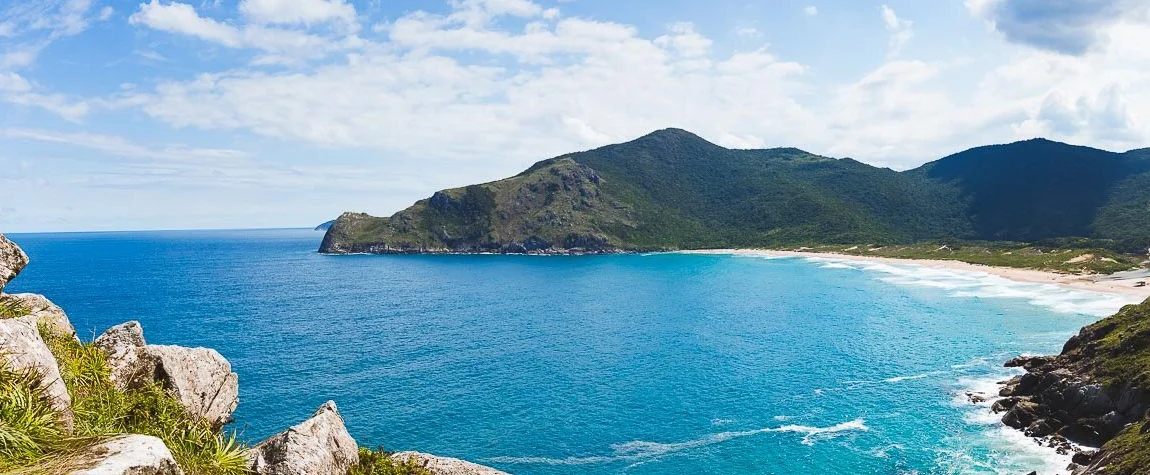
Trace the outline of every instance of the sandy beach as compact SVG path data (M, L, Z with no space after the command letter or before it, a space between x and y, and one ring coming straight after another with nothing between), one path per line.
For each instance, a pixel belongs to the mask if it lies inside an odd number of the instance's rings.
M1150 287L1135 287L1137 282L1150 280L1146 273L1140 273L1084 276L1061 274L1053 272L1005 267L986 266L950 260L905 259L882 257L862 256L843 254L753 249L718 249L709 250L683 251L688 253L705 254L722 254L773 257L800 257L834 259L848 261L877 262L896 264L908 264L934 268L987 273L1020 282L1051 284L1073 289L1131 295L1145 299L1150 298Z

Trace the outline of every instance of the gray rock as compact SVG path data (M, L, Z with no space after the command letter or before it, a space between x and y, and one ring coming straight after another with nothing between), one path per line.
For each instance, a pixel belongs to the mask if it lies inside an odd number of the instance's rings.
M15 278L28 263L28 257L19 246L14 243L2 234L0 234L0 290L10 281Z
M29 293L21 293L19 294L6 294L6 298L18 300L21 306L29 310L29 315L35 318L37 322L48 326L61 335L76 337L76 332L65 312L58 306L42 295Z
M163 345L147 345L139 358L147 358L144 372L153 374L156 381L160 382L167 391L180 401L190 415L205 420L214 426L218 427L231 421L231 416L238 404L238 375L232 371L229 362L214 349L202 348L191 348Z
M134 320L125 323L112 327L95 339L93 343L107 355L106 361L111 372L110 379L120 390L138 386L142 382L151 382L156 364L144 349L146 345L140 324Z
M510 475L505 472L459 459L438 456L417 452L408 451L395 453L391 456L393 460L403 463L412 463L425 468L434 475Z
M258 475L345 475L350 467L359 463L357 444L348 432L334 402L329 401L320 407L314 415L303 422L267 439L253 448L250 455L252 462L251 469Z
M18 371L31 370L42 376L42 384L55 409L59 413L62 424L70 432L72 427L73 417L70 396L60 374L57 362L41 336L34 317L27 316L18 318L0 320L0 358L4 358L9 367Z
M120 436L94 446L86 450L74 460L67 464L72 467L64 472L70 475L184 475L170 452L161 439L150 436L134 434Z

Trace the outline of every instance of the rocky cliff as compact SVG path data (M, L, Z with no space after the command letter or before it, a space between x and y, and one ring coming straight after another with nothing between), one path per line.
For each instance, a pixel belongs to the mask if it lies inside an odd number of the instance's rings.
M1076 475L1100 474L1115 475L1150 474L1150 299L1141 304L1127 306L1116 314L1086 327L1066 342L1061 354L1055 356L1021 357L1007 361L1006 366L1024 368L1025 373L1006 382L992 408L1003 415L1002 422L1063 451L1077 450L1073 465L1067 469ZM1101 449L1077 449L1074 444Z
M360 448L347 430L334 402L326 402L310 418L248 449L224 430L239 402L238 377L224 357L213 349L149 344L138 321L112 327L91 342L80 342L64 311L41 295L0 293L0 469L1 473L99 475L507 475L500 471L455 459L414 452L393 453ZM29 259L17 245L0 234L0 290L25 267Z

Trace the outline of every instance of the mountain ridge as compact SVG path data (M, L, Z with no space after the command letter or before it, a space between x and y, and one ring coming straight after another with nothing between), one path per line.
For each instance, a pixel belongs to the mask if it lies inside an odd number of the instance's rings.
M508 179L440 191L389 218L349 212L338 218L322 241L321 253L427 253L432 252L587 253L732 247L760 247L812 243L907 243L934 240L1036 241L1075 238L1102 240L1129 250L1150 243L1150 148L1119 153L1041 139L971 148L902 172L876 167L848 158L829 158L791 147L764 149L726 149L683 129L667 127L626 142L544 159Z

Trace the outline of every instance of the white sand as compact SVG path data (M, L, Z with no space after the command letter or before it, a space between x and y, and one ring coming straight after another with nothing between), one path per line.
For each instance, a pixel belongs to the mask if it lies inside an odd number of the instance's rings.
M1150 287L1134 287L1138 281L1150 281L1148 277L1125 277L1118 275L1093 275L1089 276L1061 274L1053 272L1005 267L988 266L948 260L906 259L826 253L748 249L720 249L711 250L683 251L687 253L704 254L720 254L777 257L804 257L837 259L853 261L878 262L897 264L909 264L927 267L965 271L981 272L1020 282L1053 284L1074 289L1132 295L1145 299L1150 298Z

